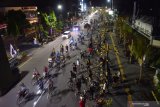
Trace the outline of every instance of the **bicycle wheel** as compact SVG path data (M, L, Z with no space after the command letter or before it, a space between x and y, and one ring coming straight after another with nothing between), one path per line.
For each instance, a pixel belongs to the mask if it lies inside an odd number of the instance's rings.
M37 80L36 79L32 79L31 82L32 86L34 86L36 84Z
M23 97L18 97L16 103L19 107L23 102L24 97L23 99Z
M74 88L73 87L73 83L71 82L68 83L68 88L73 90Z

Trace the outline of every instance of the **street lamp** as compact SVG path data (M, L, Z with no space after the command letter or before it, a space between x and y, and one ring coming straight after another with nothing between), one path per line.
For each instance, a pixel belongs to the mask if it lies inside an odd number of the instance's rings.
M57 8L59 9L57 10L62 10L62 5L59 4Z
M107 0L108 4L109 2L111 6L111 9L113 9L113 0Z

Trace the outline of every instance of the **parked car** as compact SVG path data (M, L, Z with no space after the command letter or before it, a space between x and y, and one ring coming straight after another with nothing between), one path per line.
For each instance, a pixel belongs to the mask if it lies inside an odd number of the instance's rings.
M71 35L70 31L66 31L62 34L62 38L65 39L66 38L67 39L71 37Z

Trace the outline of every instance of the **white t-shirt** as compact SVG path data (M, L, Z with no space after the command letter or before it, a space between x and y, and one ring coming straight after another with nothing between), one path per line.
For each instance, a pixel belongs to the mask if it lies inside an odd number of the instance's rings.
M78 61L76 62L78 67L80 64L79 60L76 60Z

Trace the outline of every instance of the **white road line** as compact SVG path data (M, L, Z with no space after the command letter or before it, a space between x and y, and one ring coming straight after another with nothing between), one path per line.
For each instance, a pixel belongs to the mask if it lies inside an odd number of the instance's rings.
M45 91L42 91L42 93L37 100L33 103L33 107L37 107L36 106L38 102L41 98Z
M33 106L34 107L36 107L37 103L38 103L42 96L45 92L45 91L46 90L42 91L42 93L36 101L34 101ZM47 89L47 85L46 87L43 88L46 89ZM45 84L44 83L44 85L45 85Z

